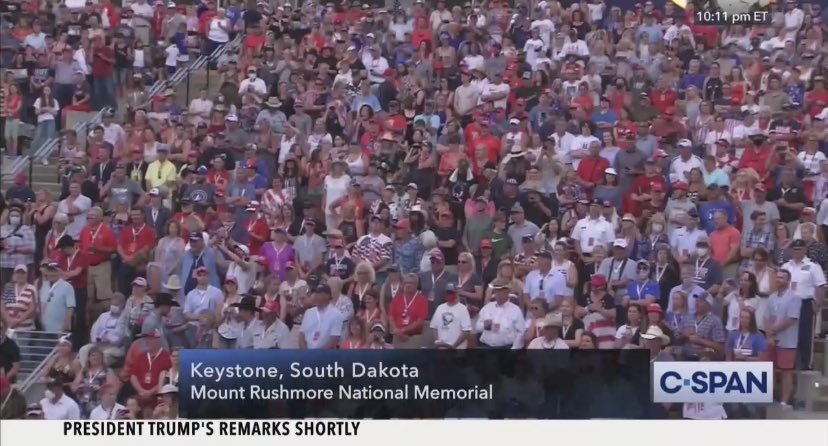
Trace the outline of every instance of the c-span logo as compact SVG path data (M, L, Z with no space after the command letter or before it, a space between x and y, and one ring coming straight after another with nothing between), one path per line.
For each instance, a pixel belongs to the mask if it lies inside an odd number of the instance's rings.
M773 401L773 366L771 362L669 362L653 362L653 398L656 403L769 403Z

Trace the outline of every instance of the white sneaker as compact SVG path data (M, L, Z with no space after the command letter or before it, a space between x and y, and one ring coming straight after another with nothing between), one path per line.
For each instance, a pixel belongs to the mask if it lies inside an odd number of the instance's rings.
M42 163L44 166L48 166L49 164L49 160L46 158L45 157L42 161Z

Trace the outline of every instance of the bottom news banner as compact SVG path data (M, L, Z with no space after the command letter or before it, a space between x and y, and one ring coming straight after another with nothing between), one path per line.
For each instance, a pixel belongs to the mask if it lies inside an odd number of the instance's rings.
M186 350L181 353L179 388L181 417L191 419L288 419L311 418L368 419L581 419L604 418L647 419L651 410L651 377L649 357L645 350L601 351L578 351L556 350L531 351L351 350L347 351L281 350Z

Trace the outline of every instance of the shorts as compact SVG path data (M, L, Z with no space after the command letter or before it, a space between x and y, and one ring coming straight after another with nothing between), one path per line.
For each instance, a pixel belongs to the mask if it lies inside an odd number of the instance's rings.
M769 358L774 364L774 368L778 370L793 370L795 367L796 349L792 348L781 348L774 346L768 346L768 352Z
M167 74L171 76L171 75L175 74L177 70L177 66L172 66L166 65L166 68Z
M17 139L19 135L20 123L22 122L18 119L14 118L5 118L4 129L4 139Z

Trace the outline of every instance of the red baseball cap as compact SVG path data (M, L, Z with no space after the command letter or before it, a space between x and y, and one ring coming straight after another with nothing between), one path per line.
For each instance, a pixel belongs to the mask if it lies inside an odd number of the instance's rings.
M656 183L651 185L651 192L664 192L664 190L663 186L659 183Z
M674 184L673 187L676 190L682 190L686 191L690 188L689 187L688 183L684 182L678 182Z
M663 313L663 311L659 303L651 303L646 306L646 312L649 313L659 313L659 314Z
M592 287L603 287L607 285L607 280L605 276L601 275L593 275L591 278L590 283Z
M400 220L394 224L394 228L399 229L410 229L410 221L407 219L402 219Z
M480 241L480 248L492 248L492 241L489 239L484 239Z

